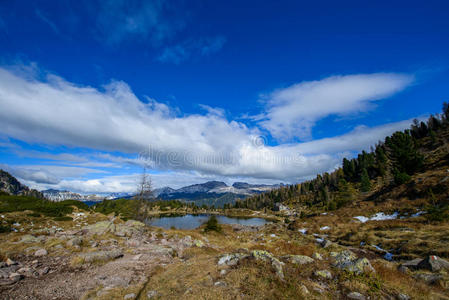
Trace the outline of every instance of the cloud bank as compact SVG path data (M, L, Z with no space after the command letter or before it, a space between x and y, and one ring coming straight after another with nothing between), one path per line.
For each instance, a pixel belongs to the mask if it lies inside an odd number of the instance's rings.
M286 139L294 137L306 138L311 136L311 129L316 121L330 115L341 116L366 110L373 101L383 99L401 91L412 83L414 77L407 74L385 73L377 73L373 74L362 74L342 76L332 76L319 81L302 82L283 89L279 89L264 97L267 107L267 112L259 116L260 124L265 128L275 137L279 139Z
M99 179L67 179L71 173L75 176L99 171L88 167L130 164L138 165L145 163L165 174L171 174L172 178L181 177L191 180L195 178L243 178L249 181L260 180L294 182L309 178L318 173L332 170L340 164L343 156L355 151L365 149L397 130L401 130L410 126L410 120L387 124L371 128L360 126L344 135L301 143L283 143L276 145L265 145L259 126L269 130L274 137L293 137L307 133L316 121L329 115L342 115L365 110L372 101L390 96L402 90L413 81L409 75L388 73L336 76L313 82L304 82L269 94L267 111L262 113L263 117L256 126L249 127L244 123L226 119L222 110L205 106L205 114L181 114L167 105L151 99L147 104L140 101L127 84L120 81L114 81L100 89L71 83L56 75L37 76L38 72L29 67L20 70L0 67L0 134L30 143L88 148L100 151L101 161L87 161L70 156L72 163L79 164L72 170L60 168L39 166L20 167L21 177L32 182L44 184L56 183L60 187L75 187L79 190L110 192L128 190L130 185L116 180L126 178L106 174ZM119 157L116 152L135 156L135 158ZM48 159L59 159L65 156L49 155ZM33 156L46 156L38 153L24 153ZM194 172L195 176L186 176L187 172Z

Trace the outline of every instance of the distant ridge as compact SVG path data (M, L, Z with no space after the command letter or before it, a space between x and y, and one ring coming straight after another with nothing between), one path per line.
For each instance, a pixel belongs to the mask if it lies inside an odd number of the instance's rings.
M169 187L165 187L153 190L153 193L156 198L164 200L175 200L173 199L195 202L195 204L200 205L206 204L210 206L213 205L217 207L221 207L225 204L233 204L238 199L243 199L247 197L269 191L283 185L281 184L272 185L256 184L251 184L243 182L235 182L232 186L228 186L226 183L219 181L210 181L200 184L195 184L176 189Z
M31 189L25 185L21 183L13 176L7 172L3 170L0 169L0 191L7 194L12 195L16 195L29 196L38 198L42 198L44 197L42 193L34 189Z

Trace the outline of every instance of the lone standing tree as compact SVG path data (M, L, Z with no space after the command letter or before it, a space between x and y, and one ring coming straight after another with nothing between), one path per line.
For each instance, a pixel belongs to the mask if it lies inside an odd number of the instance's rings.
M147 172L146 167L144 167L141 175L138 182L137 191L135 198L136 202L135 214L135 218L139 220L145 220L147 217L147 202L153 200L153 195L151 178Z

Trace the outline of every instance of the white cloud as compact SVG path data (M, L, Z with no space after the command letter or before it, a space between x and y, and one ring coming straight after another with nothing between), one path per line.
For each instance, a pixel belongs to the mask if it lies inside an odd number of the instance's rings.
M112 82L101 90L86 86L78 86L50 73L44 81L37 78L33 68L18 72L0 67L0 133L26 142L73 147L81 147L103 151L85 160L67 156L67 160L79 166L110 166L128 164L140 166L144 157L154 169L174 172L187 181L193 178L243 178L247 181L256 180L267 180L293 182L308 178L318 173L331 170L340 164L343 154L367 148L391 133L409 127L410 120L370 128L361 126L345 135L302 143L270 146L264 144L257 127L251 128L240 122L227 120L222 110L205 106L206 114L181 115L166 105L152 100L146 105L136 97L127 84L119 81ZM56 183L61 188L73 187L81 191L92 191L96 189L107 191L124 188L126 184L118 182L112 176L93 180L74 180L65 178L98 172L98 169L78 168L81 173L69 175L74 169L59 169L41 166L27 169L36 172L44 172L50 179L34 180L38 182ZM342 91L337 98L343 109L330 102L327 112L340 114L359 110L370 100L400 90L397 84L385 82L390 88L375 92L377 88L371 87L371 93L362 91L347 93L350 100L346 100ZM404 75L360 75L332 78L324 86L332 86L325 93L339 94L335 82L343 80L343 91L351 86L348 82L365 82L370 78L377 82L374 86L381 90L380 82L391 76L391 81L399 80L396 76L408 78ZM315 120L324 116L310 107L310 119ZM61 157L51 155L46 157L36 153L29 154L55 160ZM301 84L297 86L316 86L317 82ZM196 177L186 176L186 171L194 172ZM315 88L306 88L307 93L311 90L319 94ZM105 152L122 152L122 156ZM291 98L286 96L284 102L288 104ZM135 158L140 152L143 157ZM357 108L350 109L351 104ZM273 113L272 107L268 115Z
M364 74L341 76L333 76L317 81L302 82L283 89L279 89L264 97L267 105L267 112L256 118L261 119L260 124L270 132L272 136L282 140L294 137L307 138L311 136L311 129L316 121L330 115L344 115L363 111L367 109L372 101L386 98L404 89L412 83L413 77L407 74L385 73L377 73L375 74Z

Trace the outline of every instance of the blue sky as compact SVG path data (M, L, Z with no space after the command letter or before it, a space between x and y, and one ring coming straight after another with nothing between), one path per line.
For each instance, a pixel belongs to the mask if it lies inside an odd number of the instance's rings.
M342 158L364 149L396 130L407 128L413 118L424 118L440 111L442 102L448 100L449 58L449 4L445 1L224 1L62 1L1 1L0 9L0 167L7 170L32 187L67 189L84 193L130 192L135 189L136 177L144 164L150 167L155 186L179 186L211 180L262 182L298 182L338 166Z

